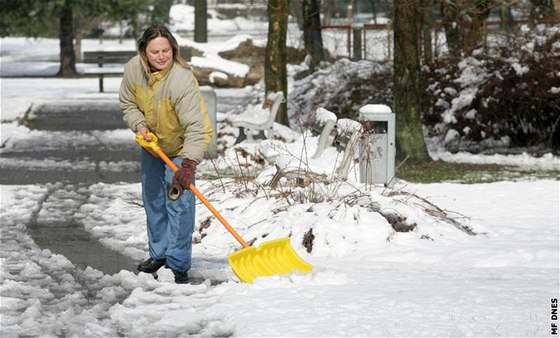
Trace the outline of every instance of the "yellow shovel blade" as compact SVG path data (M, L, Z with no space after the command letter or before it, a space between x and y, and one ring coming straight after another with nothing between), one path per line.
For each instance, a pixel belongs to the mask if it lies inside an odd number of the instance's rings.
M266 242L257 247L251 247L245 248L228 255L228 260L234 272L242 282L252 283L255 278L261 276L268 276L276 274L284 274L292 272L294 270L298 270L303 273L310 272L314 267L303 260L291 246L289 238L282 238Z

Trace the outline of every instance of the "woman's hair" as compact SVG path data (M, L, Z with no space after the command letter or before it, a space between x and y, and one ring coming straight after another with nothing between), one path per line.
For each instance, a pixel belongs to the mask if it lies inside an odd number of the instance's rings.
M177 40L165 26L156 24L151 26L145 30L142 36L137 43L137 47L144 70L146 74L150 74L150 66L147 57L146 51L148 43L152 40L156 38L161 37L166 38L169 42L172 48L173 54L173 61L185 68L189 68L187 62L180 56L180 52Z

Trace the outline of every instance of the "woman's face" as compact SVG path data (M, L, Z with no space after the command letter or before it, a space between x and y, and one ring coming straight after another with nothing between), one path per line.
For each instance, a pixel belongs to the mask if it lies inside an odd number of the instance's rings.
M157 71L160 71L168 67L173 61L173 50L170 43L167 38L161 37L157 37L148 42L146 49L146 53L148 61L151 67Z

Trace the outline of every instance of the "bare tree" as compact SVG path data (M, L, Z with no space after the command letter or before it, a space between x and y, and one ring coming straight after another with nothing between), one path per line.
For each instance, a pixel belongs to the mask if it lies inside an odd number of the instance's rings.
M493 8L495 0L480 0L476 1L460 0L442 0L441 4L441 8L448 47L451 53L455 55L460 55L463 53L468 55L484 40L485 30L485 24L491 9Z
M74 39L79 45L81 36L84 30L92 28L104 18L116 21L126 20L136 31L138 27L136 18L141 14L149 13L148 9L156 0L129 0L125 1L103 0L92 1L88 0L1 0L0 5L0 34L21 34L34 37L49 36L51 26L56 27L60 43L60 67L57 75L62 76L76 76L76 53ZM157 0L162 2L168 0Z
M396 142L398 155L403 158L408 157L413 160L428 160L429 158L424 139L421 118L420 61L419 57L418 22L420 14L417 10L421 4L421 0L395 0L394 21L394 109L396 116Z
M273 92L282 91L287 99L287 80L286 57L286 43L289 9L289 0L269 0L267 5L268 19L268 36L265 57L265 92ZM276 122L289 126L286 100L280 107L276 118Z
M311 69L314 69L320 62L324 60L324 55L322 38L320 14L320 7L317 0L302 0L302 5L304 28L304 44L307 55L311 55Z
M207 0L195 0L195 17L194 40L196 42L205 43L208 41L207 18Z
M71 0L65 0L59 18L60 25L59 30L60 52L60 67L57 75L62 76L73 76L77 75L76 66L75 68L76 58L74 47L74 27L73 8Z
M422 53L424 64L430 65L433 61L432 40L433 14L432 12L433 4L434 0L422 0L422 20L421 24L422 30L422 47L423 45Z

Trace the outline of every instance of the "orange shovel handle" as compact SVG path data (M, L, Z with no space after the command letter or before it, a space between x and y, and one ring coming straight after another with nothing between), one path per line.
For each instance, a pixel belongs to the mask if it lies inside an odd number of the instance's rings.
M244 248L248 248L249 245L226 220L213 206L192 183L189 186L189 188L211 212L224 226ZM179 169L160 148L157 144L157 137L153 133L149 133L153 140L147 142L142 136L138 135L136 139L139 144L144 147L148 147L155 151L158 156L175 172Z

